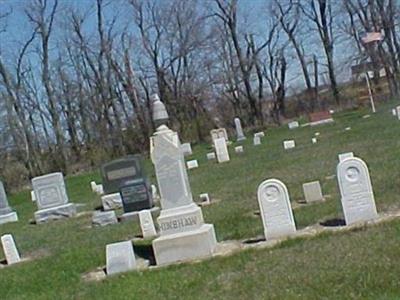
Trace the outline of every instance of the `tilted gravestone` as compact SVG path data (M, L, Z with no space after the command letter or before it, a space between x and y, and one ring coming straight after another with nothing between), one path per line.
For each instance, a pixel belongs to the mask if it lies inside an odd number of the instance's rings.
M216 155L218 163L220 163L230 161L229 153L228 150L226 142L226 140L222 137L223 138L218 138L214 140Z
M157 234L154 224L152 216L150 210L141 210L139 213L139 220L143 238L150 238L156 236Z
M150 183L144 171L142 164L142 160L140 155L131 155L129 156L115 160L105 164L101 167L101 171L103 183L103 189L107 199L107 195L110 195L109 200L115 200L115 205L117 208L119 200L116 193L120 193L123 208L125 213L153 207L153 202Z
M38 211L35 212L35 219L38 224L49 220L58 219L69 217L76 215L76 207L73 203L69 203L64 181L63 174L58 172L36 177L32 179L32 185L37 201Z
M18 217L16 213L12 209L9 205L6 193L4 187L3 183L0 180L0 224L4 224L10 222L14 222L18 221Z
M19 253L17 249L12 235L10 234L6 234L2 236L1 235L1 240L3 248L3 251L8 265L9 265L20 262L21 260Z
M166 125L161 125L151 138L151 158L154 165L159 189L161 197L161 210L160 215L157 220L160 228L160 235L157 239L153 240L153 248L157 265L161 265L208 256L212 254L216 246L216 240L214 228L213 224L204 224L202 211L193 201L183 155L180 149L180 144L178 134L171 130ZM224 138L220 139L225 142Z
M246 139L245 135L244 135L241 123L241 120L239 118L235 118L234 120L235 126L237 137L237 141L242 141Z
M107 275L117 274L118 273L125 272L136 269L136 261L132 243L131 241L126 241L122 242L115 243L106 245L106 269Z
M339 187L341 195L341 201L346 223L347 225L358 222L371 220L377 218L378 216L375 204L374 196L369 174L368 168L364 161L355 157L348 158L339 162L337 169L337 175Z
M271 239L278 238L290 235L296 233L296 228L291 207L288 191L285 185L280 181L276 179L270 179L261 183L258 188L258 199L266 240Z
M322 201L324 201L324 197L323 197L321 188L320 183L319 181L315 181L311 182L305 183L303 185L303 191L305 198L305 202L308 203Z

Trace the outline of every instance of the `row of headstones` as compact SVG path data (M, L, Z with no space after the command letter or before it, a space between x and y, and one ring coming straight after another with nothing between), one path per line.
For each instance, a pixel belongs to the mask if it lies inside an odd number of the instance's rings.
M340 161L337 168L337 176L341 197L341 202L345 219L346 225L372 220L378 217L368 169L366 164L359 158L353 157L350 152L339 157ZM270 179L261 183L258 189L258 200L266 239L278 238L296 233L296 226L294 220L288 191L284 183L276 179Z

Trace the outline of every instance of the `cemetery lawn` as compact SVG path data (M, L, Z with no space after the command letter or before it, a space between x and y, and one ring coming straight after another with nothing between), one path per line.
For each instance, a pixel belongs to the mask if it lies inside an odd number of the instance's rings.
M30 201L30 194L28 190L9 196L10 205L18 212L19 222L0 225L0 234L12 233L21 255L29 260L13 266L0 268L0 299L234 299L400 299L400 219L347 232L324 233L314 237L290 239L273 248L246 250L231 256L209 259L199 263L190 263L108 277L102 281L85 281L82 275L105 265L105 244L131 239L141 233L137 222L130 222L98 228L91 228L91 211L100 205L100 198L91 192L89 181L101 182L98 172L68 177L66 181L70 202L84 203L79 217L40 225L29 224L37 205ZM302 199L302 183L319 180L327 200L322 203L305 206L293 210L298 229L324 221L342 217L339 192L335 176L338 154L351 151L368 163L378 212L382 212L400 209L400 121L391 115L390 108L400 104L394 102L378 105L378 112L368 118L361 117L371 112L367 109L334 114L335 124L289 130L286 125L279 128L268 128L260 146L252 146L252 134L247 133L243 154L234 154L235 143L229 147L231 161L223 164L207 161L206 154L211 148L205 144L193 146L194 155L186 159L199 159L199 168L188 171L195 201L201 193L208 193L217 203L203 208L205 222L214 224L218 240L245 240L263 235L261 217L254 214L258 210L257 187L264 179L277 178L287 185L292 203ZM134 241L135 253L145 256L152 241ZM297 147L289 151L283 151L282 141L294 138ZM153 183L155 179L150 161L145 162ZM313 145L310 139L319 131L318 143ZM5 258L0 249L0 261Z

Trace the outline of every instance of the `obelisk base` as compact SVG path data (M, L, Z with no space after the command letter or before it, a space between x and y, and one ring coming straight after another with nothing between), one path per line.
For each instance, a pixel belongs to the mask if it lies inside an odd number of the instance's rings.
M162 236L153 241L153 248L157 265L165 265L177 262L191 260L211 256L217 244L217 242L214 227L212 224L204 224L199 228L194 230L181 232Z

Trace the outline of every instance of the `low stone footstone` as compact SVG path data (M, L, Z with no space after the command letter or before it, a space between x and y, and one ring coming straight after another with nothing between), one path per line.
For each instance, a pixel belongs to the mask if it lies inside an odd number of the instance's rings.
M258 132L253 135L256 137L260 137L261 138L265 137L265 133L261 131L262 132Z
M400 121L400 106L398 106L396 107L397 115L397 116Z
M192 155L192 151L191 144L189 143L185 143L181 145L181 149L184 156L187 156Z
M38 211L35 212L35 217L36 223L41 223L47 221L71 217L76 215L77 213L76 205L69 202L62 173L58 172L36 177L32 179L32 185L37 201Z
M212 160L216 159L216 156L214 152L209 152L211 153L207 153L207 154L206 157L207 155L207 160Z
M199 164L198 166L198 161L196 160L190 160L192 161L187 161L187 167L190 171L190 169L198 168Z
M130 271L136 269L136 261L132 243L131 241L126 241L122 242L115 243L106 245L106 269L107 275L111 275L124 272Z
M261 140L260 136L254 136L253 139L253 144L254 146L261 145Z
M295 233L296 229L289 197L288 191L285 185L280 181L276 179L270 179L261 183L258 188L258 200L264 229L264 233L267 240L287 236Z
M320 132L315 132L314 134L315 136L319 136L320 134Z
M241 123L241 120L239 118L235 118L234 120L235 126L237 137L237 141L242 141L246 139L245 135L244 135Z
M373 220L378 217L377 211L376 209L374 196L369 174L368 168L364 161L355 157L348 158L339 162L337 169L337 175L339 187L341 195L341 201L346 223L348 225L358 222Z
M91 181L90 184L92 192L96 192L97 185L95 181Z
M286 140L288 141L284 141L283 144L285 150L286 150L290 149L295 148L295 141L293 140Z
M395 108L393 109L392 110L392 114L393 116L397 116L397 112Z
M117 224L118 222L115 212L116 211L105 211L107 212L101 211L96 211L93 213L92 222L93 226L105 226L113 224Z
M31 191L31 200L32 202L36 202L36 196L34 192L35 191Z
M202 204L211 204L210 198L208 193L203 193L202 195L201 193L199 197Z
M354 157L354 156L353 152L349 152L345 153L342 153L338 155L339 161L340 162L348 158L350 158Z
M235 149L235 153L243 153L244 151L244 150L243 146L236 146Z
M2 236L1 237L1 241L3 249L4 254L8 265L11 265L20 262L21 260L19 253L16 246L12 235L10 234L6 234Z
M303 191L306 203L316 202L321 201L325 200L324 199L319 181L312 181L314 182L304 183L303 186Z
M288 123L289 130L290 129L294 129L299 127L299 123L296 121L295 121Z
M348 131L352 130L351 129L351 127L347 127L343 130Z
M117 209L122 207L122 201L121 194L119 193L112 193L114 194L103 195L101 198L102 203L104 211Z
M14 222L18 221L18 217L16 211L15 213L9 205L6 193L4 187L3 183L0 181L0 224L6 224L4 223Z
M97 186L96 184L95 193L99 195L103 195L104 193L104 189L102 184L98 184Z
M317 143L317 138L312 138L312 143L315 144Z
M143 238L151 238L157 235L152 216L150 211L148 210L143 210L139 212L139 220Z
M227 147L226 140L223 138L219 138L214 140L216 155L218 163L220 163L230 161L229 153Z

